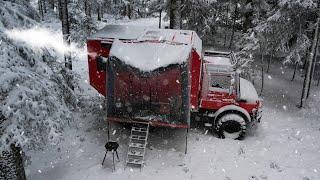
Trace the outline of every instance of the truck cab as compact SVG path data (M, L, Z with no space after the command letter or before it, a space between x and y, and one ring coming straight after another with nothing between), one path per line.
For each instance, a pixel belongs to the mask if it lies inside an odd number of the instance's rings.
M240 139L244 136L248 125L256 122L260 122L262 109L262 103L252 83L247 80L240 77L240 72L235 69L236 60L232 52L205 51L203 58L202 81L202 86L200 100L200 114L205 118L209 125L214 127L220 137L227 137L236 139Z

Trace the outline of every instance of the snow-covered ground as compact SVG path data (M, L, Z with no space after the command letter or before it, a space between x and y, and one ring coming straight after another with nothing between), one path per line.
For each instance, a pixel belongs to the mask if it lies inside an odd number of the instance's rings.
M28 179L37 180L48 180L63 179L67 180L80 179L203 179L240 180L244 179L257 180L277 179L298 180L313 180L320 179L320 116L317 109L308 108L301 110L296 107L299 101L301 86L301 79L291 82L290 77L292 69L285 67L279 63L272 63L271 72L265 78L263 119L258 128L252 129L244 140L240 141L217 138L204 129L191 129L188 138L188 153L184 155L184 140L185 130L161 128L153 130L149 137L149 142L146 154L146 165L142 170L128 167L125 169L125 160L130 130L116 124L112 125L112 139L120 142L119 150L120 162L116 162L116 171L112 173L112 156L108 154L105 164L101 165L104 154L104 145L107 140L106 123L103 119L103 112L101 104L102 98L88 84L87 62L85 58L79 58L73 62L75 69L81 76L83 92L80 92L88 103L88 107L84 108L82 112L76 113L75 128L68 128L64 134L64 140L59 146L49 146L42 151L28 152L32 159L32 163L26 169ZM315 106L320 94L318 90L311 93L312 102ZM146 23L139 19L139 23L155 24L146 19Z

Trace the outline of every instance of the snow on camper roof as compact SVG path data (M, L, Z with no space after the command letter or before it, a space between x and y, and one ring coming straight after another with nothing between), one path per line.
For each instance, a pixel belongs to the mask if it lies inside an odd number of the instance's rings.
M141 26L115 25L108 25L106 26L91 36L91 38L102 38L119 39L134 40L138 38L146 29L148 27Z
M92 35L91 38L96 39L118 39L122 40L143 41L166 41L174 43L180 43L190 45L192 45L199 55L201 55L202 47L202 41L194 31L188 30L184 30L162 29L156 29L148 27L142 26L120 25L106 25L103 29L99 30L96 34Z
M161 67L165 67L171 64L180 64L186 61L190 55L191 49L191 45L181 44L160 43L152 42L143 42L137 43L127 42L123 42L119 40L115 40L111 48L110 52L110 56L114 56L116 57L125 63L146 72L152 71L156 69Z

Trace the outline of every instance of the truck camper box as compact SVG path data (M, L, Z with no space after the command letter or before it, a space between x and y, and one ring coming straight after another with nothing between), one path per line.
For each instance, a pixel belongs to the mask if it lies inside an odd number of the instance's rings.
M202 43L197 34L193 31L185 30L155 29L139 26L113 25L108 25L88 39L87 43L90 84L102 95L106 97L107 107L107 119L110 121L127 122L147 122L154 126L163 126L183 128L188 128L190 125L190 112L195 111L199 108L200 77L202 66L201 54L202 48Z

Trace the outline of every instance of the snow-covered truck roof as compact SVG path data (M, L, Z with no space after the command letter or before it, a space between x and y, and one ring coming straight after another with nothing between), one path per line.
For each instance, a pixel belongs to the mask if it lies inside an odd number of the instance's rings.
M215 72L220 73L224 72L225 73L234 72L234 68L231 62L230 57L226 56L204 56L205 66L208 72L214 73Z
M203 58L206 65L207 70L210 72L231 72L235 71L234 66L237 62L237 61L232 52L216 51L208 51L208 50L204 52L204 58Z
M219 66L232 66L231 62L229 57L213 56L204 56L204 60L211 64L213 64Z
M201 55L202 49L202 42L201 40L195 31L187 30L162 29L157 29L143 26L121 25L108 25L103 28L92 35L89 39L106 40L113 40L117 39L125 41L136 42L144 42L149 41L162 43L163 42L175 44L181 44L190 45L196 50L199 55Z

